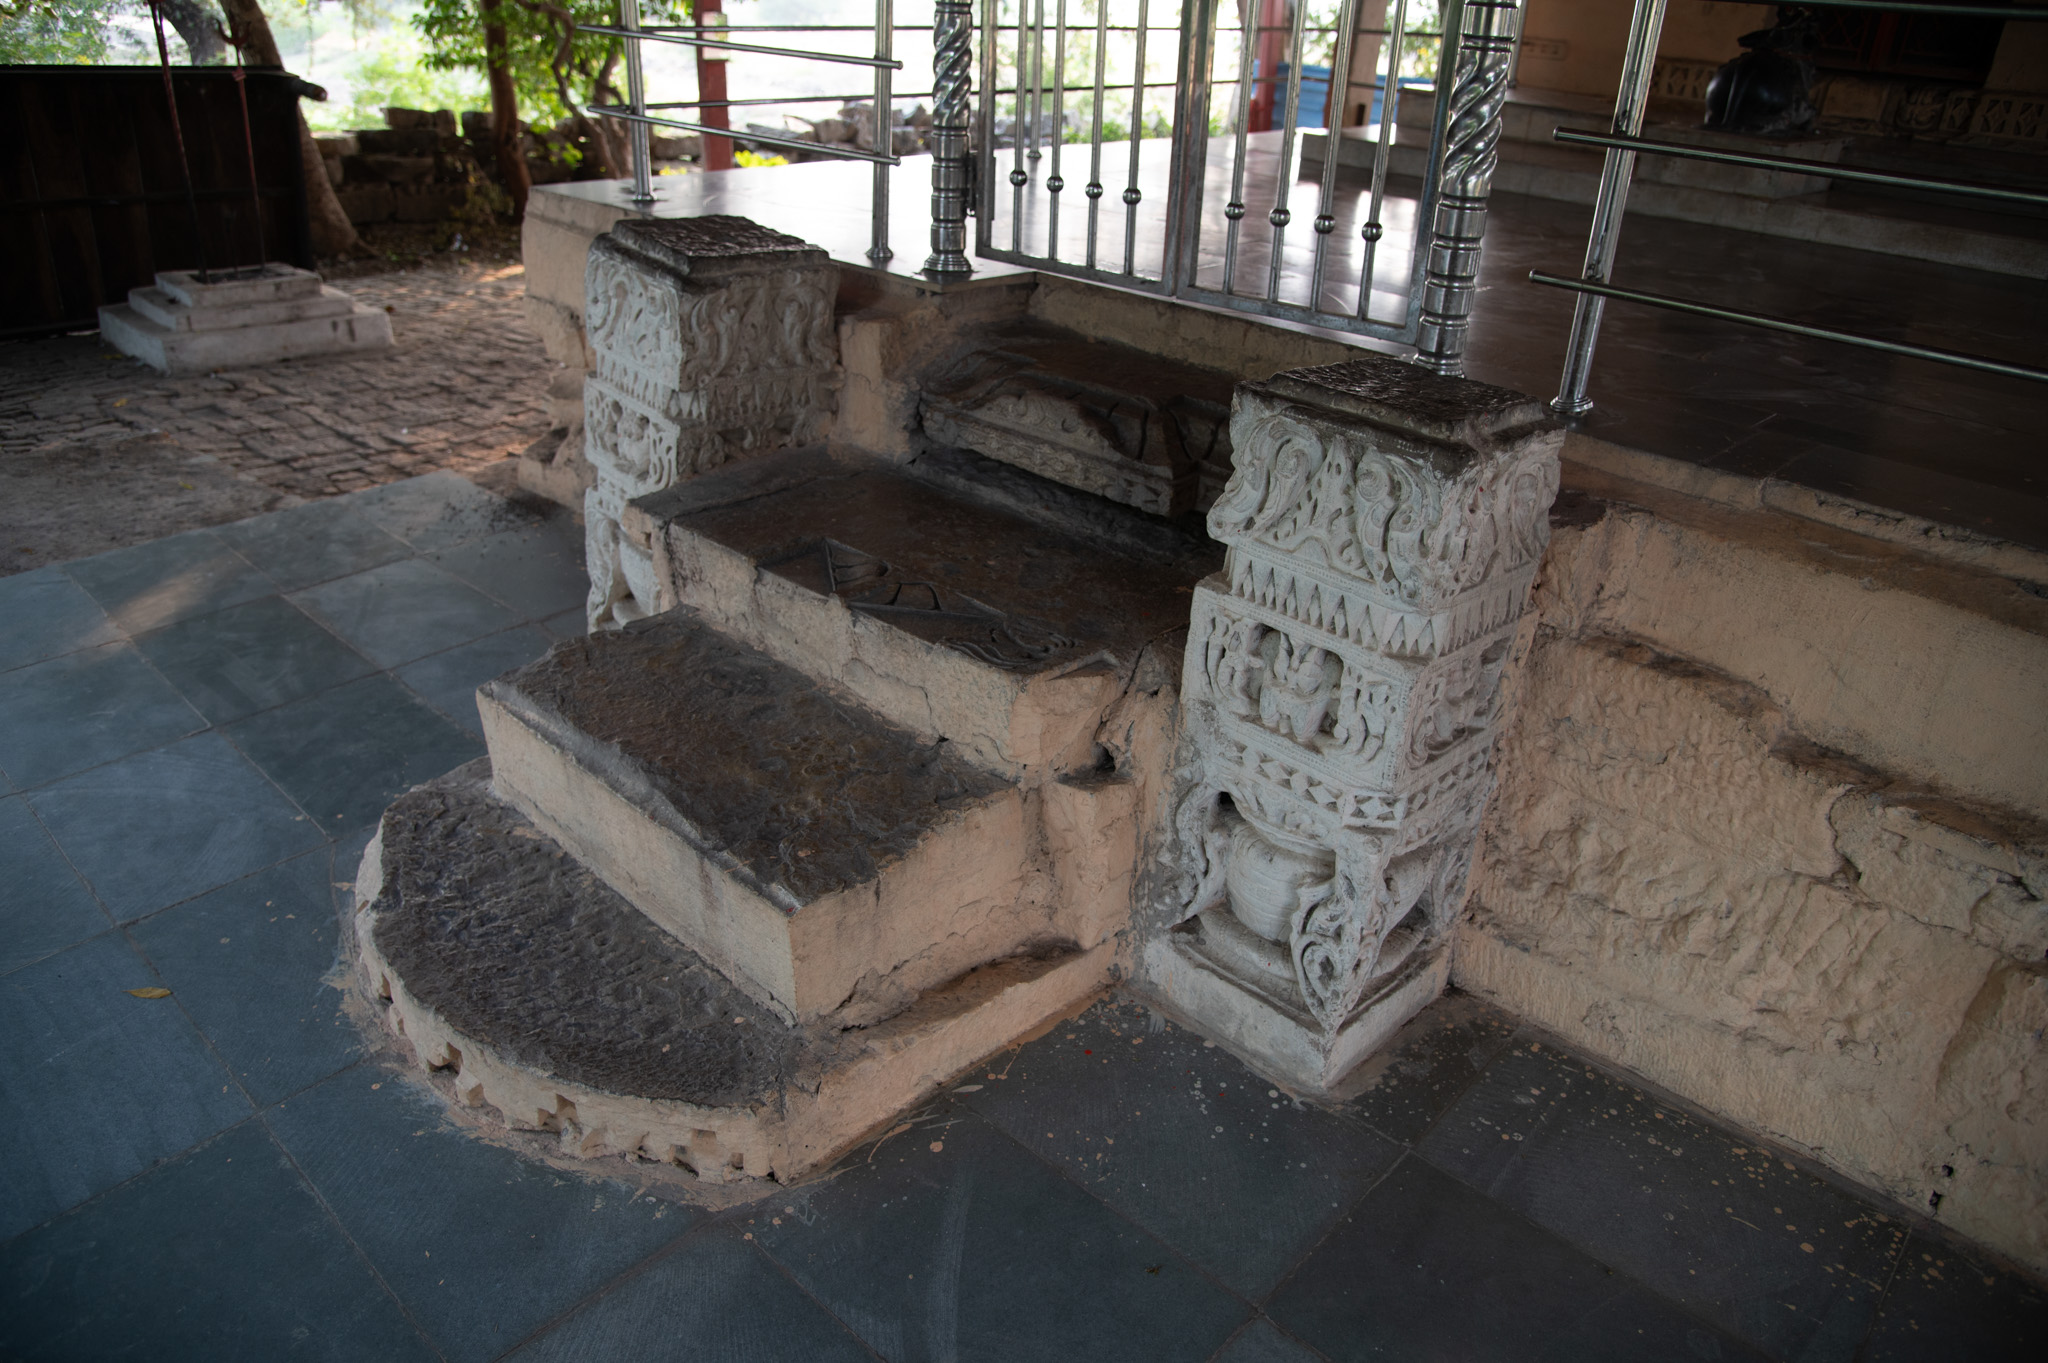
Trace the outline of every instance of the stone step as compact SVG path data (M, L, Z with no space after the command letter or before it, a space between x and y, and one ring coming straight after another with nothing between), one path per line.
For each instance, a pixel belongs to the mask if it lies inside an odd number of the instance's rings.
M1177 676L1192 586L1220 564L1220 552L1202 534L959 451L933 451L907 467L829 455L813 448L782 451L727 466L631 504L621 528L647 544L663 600L696 610L720 628L853 695L895 724L949 744L971 762L1031 787L1095 768L1106 709L1128 693L1142 660L1168 678Z
M649 918L785 1021L857 1027L891 1016L926 991L971 969L1022 952L1090 950L1109 936L1128 899L1136 826L1128 782L1075 779L1028 799L1016 783L970 764L956 746L902 728L681 609L622 628L563 643L546 658L483 686L478 700L499 793Z
M380 309L354 304L347 313L260 325L246 325L225 329L176 330L139 313L131 304L105 305L99 311L100 332L104 341L166 374L201 373L224 368L239 368L295 357L380 350L391 345L390 317Z
M387 810L356 879L355 939L361 976L386 1028L407 1042L415 1062L447 1081L458 1102L493 1109L510 1127L558 1133L566 1152L586 1157L633 1156L676 1164L712 1183L771 1177L786 1183L816 1169L996 1050L1086 1000L1101 986L1112 948L1051 947L987 962L932 985L888 1019L854 1031L788 1025L739 989L707 961L658 929L519 811L490 793L490 762L482 760L400 798Z
M128 296L128 306L141 317L174 332L216 331L352 315L356 307L350 295L324 284L311 294L279 300L224 304L196 307L180 301L158 286L132 289Z
M198 271L161 271L156 274L156 285L175 302L194 308L226 307L278 302L317 296L322 288L318 273L276 262L214 271L204 280Z

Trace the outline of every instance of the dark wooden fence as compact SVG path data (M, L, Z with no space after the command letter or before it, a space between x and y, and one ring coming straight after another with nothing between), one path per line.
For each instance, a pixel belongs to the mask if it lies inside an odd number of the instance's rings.
M297 112L297 80L278 69L249 70L246 81L249 138L231 67L171 69L192 177L194 203L188 201L160 67L0 66L0 256L0 338L94 329L100 304L122 301L131 287L150 283L156 271L280 261L311 267ZM254 146L257 186L252 194L249 144Z

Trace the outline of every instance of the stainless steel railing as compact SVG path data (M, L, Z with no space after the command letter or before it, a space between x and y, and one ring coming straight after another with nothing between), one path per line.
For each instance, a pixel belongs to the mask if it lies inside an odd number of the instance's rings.
M1578 294L1559 392L1550 405L1565 416L1583 415L1594 407L1589 394L1591 366L1607 299L1612 299L2015 377L2048 381L2048 369L1962 352L1896 341L1649 290L1619 288L1611 279L1636 156L1651 155L1789 171L1848 181L1935 191L1989 201L2048 206L2048 190L2020 189L1962 180L1896 174L1825 162L1676 143L1641 136L1654 60L1664 18L1665 0L1636 0L1610 134L1601 135L1558 128L1553 135L1557 142L1603 148L1605 152L1582 275L1576 279L1531 270L1530 281ZM1952 18L1993 18L2011 21L2048 19L2048 9L1982 5L1899 3L1894 0L1806 0L1817 7L1929 14Z

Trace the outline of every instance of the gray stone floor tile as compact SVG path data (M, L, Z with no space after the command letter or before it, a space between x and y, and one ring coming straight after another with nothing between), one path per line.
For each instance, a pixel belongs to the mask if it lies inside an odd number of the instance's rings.
M1212 1358L1212 1363L1320 1363L1321 1355L1284 1334L1268 1320L1261 1318L1252 1321Z
M1490 1363L1635 1363L1639 1360L1719 1359L1732 1363L1765 1358L1521 1217L1410 1155L1339 1227L1266 1304L1274 1321L1334 1360L1485 1360Z
M54 566L0 578L0 645L0 672L121 638L119 630L84 589Z
M1853 1358L1907 1233L1903 1224L1771 1154L1698 1122L1546 1045L1520 1039L1433 1129L1419 1149L1429 1161L1768 1354L1817 1363Z
M1400 1147L1363 1127L1283 1096L1227 1053L1176 1025L1150 1033L1146 1007L1129 1002L1100 1004L1023 1049L1011 1063L991 1067L1004 1077L967 1076L981 1085L964 1100L1085 1188L1253 1300L1263 1296L1398 1158Z
M582 529L565 514L526 528L493 534L432 555L430 560L528 620L542 620L582 606L590 588L583 564Z
M1513 1041L1517 1025L1513 1018L1468 995L1456 995L1440 1000L1396 1034L1385 1049L1362 1065L1347 1081L1345 1088L1353 1094L1346 1107L1373 1128L1400 1143L1411 1145L1422 1139L1433 1124L1475 1083L1487 1065Z
M111 928L112 923L47 834L22 796L0 799L0 968L0 972L7 973Z
M121 935L109 932L0 979L0 1119L0 1240L18 1234L168 1158L249 1115L250 1107L184 1013L176 997L140 1000L125 991L162 983Z
M2048 1293L2011 1273L1983 1263L1930 1236L1917 1233L1909 1240L1858 1363L2031 1363L2048 1355Z
M367 519L345 499L326 498L218 527L214 533L263 571L285 591L293 591L412 556L412 548Z
M283 597L267 597L178 623L137 637L136 646L197 710L215 724L225 723L375 671L375 667Z
M206 727L202 718L131 644L112 642L0 674L0 762L17 788L27 789L179 738Z
M132 920L321 845L325 840L318 826L217 733L209 732L75 776L31 793L30 801L61 848L118 921Z
M493 1359L689 1229L702 1215L693 1209L639 1195L631 1185L562 1173L529 1161L450 1125L443 1099L379 1067L362 1065L272 1108L267 1121L348 1231L443 1352L458 1363Z
M345 499L350 508L422 553L434 552L494 533L528 525L538 518L538 512L485 490L456 473L442 471L352 493Z
M227 1363L231 1360L320 1360L329 1363L426 1363L434 1357L261 1127L252 1120L61 1219L0 1247L0 1357L25 1360L144 1358L154 1363Z
M175 535L65 564L64 571L80 584L125 631L136 633L274 593L278 586L209 529Z
M242 720L228 730L234 741L333 837L373 827L388 801L405 790L483 754L481 741L429 707L389 676L375 675Z
M579 605L576 609L563 612L542 622L544 628L557 639L582 637L588 633L587 614L585 608Z
M893 1363L1115 1359L1126 1363L1207 1358L1248 1317L1248 1307L965 1107L947 1104L918 1115L911 1129L854 1154L832 1181L772 1200L734 1225L757 1239L824 1306Z
M507 629L521 622L514 613L424 559L406 559L293 594L290 598L354 648L383 667L395 667L452 646Z
M806 1363L871 1363L875 1356L849 1331L804 1294L773 1262L727 1227L699 1233L509 1357L507 1363L616 1363L620 1360L672 1360L691 1363L753 1363L778 1360Z
M342 1013L342 993L328 981L336 968L338 926L330 885L330 852L324 847L147 918L136 925L131 936L244 1087L259 1104L271 1104L359 1060L365 1049L361 1031Z
M474 695L480 684L543 656L555 641L534 626L522 626L435 654L399 669L397 675L426 701L478 737L483 733Z

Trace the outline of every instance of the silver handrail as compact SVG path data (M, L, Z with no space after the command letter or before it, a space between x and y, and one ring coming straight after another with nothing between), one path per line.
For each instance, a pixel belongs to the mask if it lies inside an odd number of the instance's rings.
M2014 377L2048 381L2048 370L1969 353L1894 341L1646 290L1617 288L1611 282L1612 267L1636 156L1641 154L1794 172L1828 178L1934 191L1996 201L2048 206L2048 192L1871 170L1825 162L1669 142L1641 136L1656 47L1663 21L1665 0L1637 0L1611 133L1603 136L1558 128L1552 135L1560 143L1603 147L1605 154L1583 273L1577 280L1532 270L1529 281L1578 294L1558 395L1549 404L1563 416L1581 416L1594 406L1588 392L1592 359L1607 298ZM1828 8L2006 19L2048 19L2048 10L1897 2L1893 0L1810 0Z

